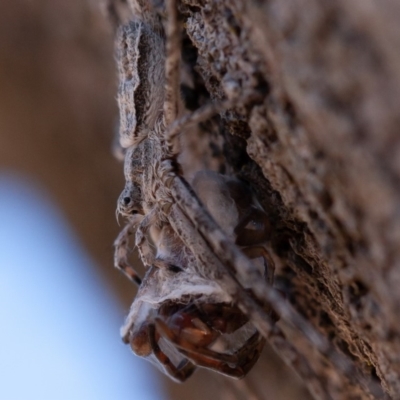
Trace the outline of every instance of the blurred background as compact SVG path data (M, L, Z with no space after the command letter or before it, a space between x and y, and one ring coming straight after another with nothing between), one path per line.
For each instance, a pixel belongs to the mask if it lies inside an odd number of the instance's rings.
M119 328L137 289L112 267L113 250L112 244L120 229L115 218L116 200L123 186L122 166L111 156L111 145L117 120L116 87L111 30L101 10L101 2L86 0L2 0L0 4L0 353L0 399L11 400L34 399L117 399L284 398L309 398L296 377L284 367L278 357L269 348L246 380L234 384L207 371L200 371L185 385L171 384L146 362L134 356L120 340ZM250 395L249 386L255 392Z

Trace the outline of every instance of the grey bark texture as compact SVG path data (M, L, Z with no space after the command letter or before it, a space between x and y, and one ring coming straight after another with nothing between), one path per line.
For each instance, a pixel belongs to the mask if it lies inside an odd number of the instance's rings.
M276 283L293 306L367 377L382 389L372 395L359 386L303 340L301 335L282 319L279 323L287 338L276 339L246 379L237 384L206 371L200 371L184 385L169 385L171 398L197 399L216 398L304 399L308 398L337 399L400 398L400 361L398 312L400 297L400 139L398 132L400 92L400 4L394 0L317 1L313 0L250 0L182 0L179 9L184 28L183 58L192 80L182 88L187 109L194 109L212 99L219 100L229 89L259 93L262 99L213 119L185 135L183 142L193 156L191 168L212 168L237 175L252 184L274 227L271 244L277 266ZM122 167L112 160L109 151L116 112L115 101L116 93L111 31L98 11L98 2L40 0L28 5L24 0L0 4L0 85L1 167L29 173L44 183L60 203L126 308L133 295L131 286L112 269L112 242L118 231L114 218L115 202L123 186ZM115 22L121 8L130 7L124 2L110 1L105 9ZM292 366L288 370L279 357Z

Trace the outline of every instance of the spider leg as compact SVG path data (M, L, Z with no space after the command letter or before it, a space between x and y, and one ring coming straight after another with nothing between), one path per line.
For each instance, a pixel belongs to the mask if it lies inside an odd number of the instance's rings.
M264 246L249 246L240 250L251 259L262 257L264 262L264 277L267 284L272 285L274 280L274 274L275 266L272 258L267 250ZM266 306L266 310L270 315L274 322L278 321L280 318L278 314L267 304ZM280 290L279 292L284 296L284 295Z
M153 210L144 217L138 226L136 231L135 238L135 245L137 246L140 257L145 267L151 266L154 260L153 253L146 235L149 228L151 224L155 222L156 218L156 212L154 208Z
M142 280L141 279L133 267L129 263L128 259L129 249L129 236L133 233L134 227L138 222L137 218L131 218L126 225L119 234L114 243L115 250L114 253L114 266L125 274L128 278L139 286Z
M198 234L199 228L193 222L189 220L178 204L173 204L169 210L169 219L172 227L182 240L191 250L198 260L199 272L218 282L230 296L236 300L240 309L244 311L256 328L266 339L270 334L273 328L273 321L270 314L270 310L266 310L261 304L270 304L270 296L256 296L259 301L255 300L253 295L249 295L248 291L240 284L237 278L240 273L235 264L228 259L224 267L221 260L225 260L220 254L212 250L210 245L203 236ZM240 253L244 259L243 261L235 258L234 261L239 261L239 266L243 266L242 262L252 263L244 254ZM264 280L255 266L252 266L257 274L257 282L263 284ZM224 244L226 251L230 250L231 242ZM276 306L277 301L276 297L271 299L276 303L272 304ZM281 316L281 308L276 307ZM254 290L254 286L248 285L250 287ZM271 286L266 286L267 291ZM220 236L216 238L220 241ZM217 276L214 271L218 271ZM199 219L199 223L203 222ZM224 269L228 266L228 270Z
M240 379L246 375L246 372L239 366L232 366L222 361L215 359L211 359L205 356L198 352L197 353L193 352L189 352L184 350L180 350L180 352L192 360L197 366L209 369L228 376Z
M240 350L238 350L237 355L239 359L239 365L244 372L244 376L249 372L257 361L263 349L266 342L266 339L257 331L247 340Z
M155 326L151 325L149 328L149 334L150 342L154 355L158 361L163 367L165 372L169 377L175 381L179 382L183 382L189 377L190 377L196 368L194 364L186 359L181 362L177 367L173 364L169 358L160 348L157 341L161 338Z
M265 340L257 331L252 335L238 351L233 354L225 354L216 352L204 347L199 347L187 341L182 339L173 332L161 319L157 318L155 322L157 330L177 347L180 353L187 357L198 366L204 367L232 377L241 378L247 374L255 363L265 344Z
M263 210L252 207L251 211L243 218L235 228L234 232L236 235L236 241L235 243L239 246L250 246L260 244L264 242L269 239L271 231L270 223L267 215Z
M247 255L250 259L254 259L260 257L262 257L264 261L264 276L267 283L271 285L273 284L275 265L271 256L267 250L264 246L250 246L245 248L242 248L242 252Z
M180 176L173 173L164 176L168 179L165 184L169 188L174 199L189 220L189 224L192 225L203 235L213 252L221 262L229 267L238 277L243 286L252 287L256 295L260 300L268 296L273 290L271 287L266 287L262 279L260 280L261 275L257 269L250 261L227 236L217 224L198 198L186 180ZM172 226L174 218L169 218ZM187 238L181 238L184 242ZM184 224L189 228L188 224Z
M202 267L199 272L217 282L230 296L236 300L240 309L248 315L250 320L258 330L265 338L269 337L273 329L273 321L269 313L256 303L270 304L275 313L295 327L302 334L304 338L336 367L357 384L364 385L365 381L358 373L352 361L346 356L338 352L334 345L323 336L299 313L284 298L280 293L260 279L260 275L249 259L228 239L226 235L211 217L188 184L183 178L175 174L165 174L165 185L170 189L172 197L176 201L165 214L174 230L188 247L192 250L199 262L199 266L207 266L207 268ZM258 300L258 303L244 290L243 285L251 288ZM374 382L370 381L366 384L375 392Z
M168 127L165 136L166 136L167 144L170 154L174 156L174 143L183 130L193 125L201 123L222 112L232 108L240 104L244 104L251 101L255 101L260 99L260 96L254 94L250 94L231 99L224 100L219 102L206 104L195 111L191 113L186 114L172 122Z
M193 125L200 123L209 119L215 115L232 107L238 103L235 101L227 100L222 102L216 103L209 103L201 107L195 111L191 113L186 114L180 118L171 123L167 129L166 134L167 145L171 155L174 155L174 144L177 138L181 133L185 129Z
M239 379L244 377L252 368L258 359L265 344L265 340L257 331L244 345L237 353L238 361L236 365L232 365L216 359L210 359L203 355L201 351L191 352L184 350L178 350L198 366L210 369L228 376Z
M166 126L168 126L177 118L179 105L179 85L180 73L179 69L180 59L180 33L176 0L166 0L166 11L168 17L166 27L166 51L165 74L166 79L165 88L164 116L165 118Z
M252 207L250 212L243 218L235 228L234 232L236 235L236 239L235 243L240 246L243 253L249 257L247 258L254 259L260 257L264 258L264 274L267 284L273 284L275 266L272 258L263 244L269 237L271 232L271 228L268 216L263 210L253 207Z
M227 354L222 354L209 349L205 347L199 347L178 335L160 318L155 318L155 324L158 332L159 332L167 339L175 345L179 350L183 350L189 353L198 353L207 358L213 360L221 361L225 363L235 364L239 361L235 355Z
M239 305L242 310L246 310L247 315L257 314L257 318L250 318L260 332L267 338L271 330L274 322L285 313L291 315L291 319L295 320L299 329L305 329L310 338L316 334L310 326L306 324L302 317L287 304L281 294L272 287L274 264L267 250L260 245L261 249L247 250L250 257L245 255L226 235L216 223L202 204L185 179L171 172L167 177L169 186L173 197L177 203L170 207L169 218L171 225L184 242L193 252L199 258L200 264L213 265L213 269L217 270L228 267L231 274L220 274L221 284L229 295L236 299L240 298ZM262 256L269 266L267 273L261 274L258 268L248 259ZM257 308L255 304L248 298L248 291L243 288L251 288L252 298L257 300L257 305L268 305L268 309L262 306L262 310ZM199 231L204 236L204 240L198 236ZM212 251L213 255L211 255L207 248ZM273 312L271 316L271 307Z

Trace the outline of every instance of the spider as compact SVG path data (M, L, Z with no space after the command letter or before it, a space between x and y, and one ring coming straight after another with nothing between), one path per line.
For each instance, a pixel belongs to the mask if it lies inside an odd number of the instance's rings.
M197 364L236 378L244 376L255 363L263 347L265 340L234 301L232 294L237 294L237 280L242 279L241 296L250 296L258 302L263 313L271 314L267 302L257 299L256 286L263 287L262 281L272 284L274 264L264 245L270 234L268 218L244 182L210 172L199 172L193 181L193 188L183 179L178 161L178 135L187 125L206 119L222 107L209 105L187 116L179 117L180 102L178 89L179 81L179 33L175 1L166 1L168 19L166 29L166 42L157 19L134 21L120 27L117 36L117 55L120 83L118 100L120 111L120 144L125 150L124 168L126 184L118 202L117 211L128 218L128 223L116 240L115 265L140 287L122 331L124 341L129 343L136 354L153 360L173 379L181 381L189 377ZM128 250L129 236L136 227L136 243L141 258L148 271L143 281L128 263ZM221 261L227 263L235 276L231 291L221 290L219 269ZM238 344L226 342L226 337L251 326L252 334ZM249 258L264 260L258 269L236 247L235 242ZM214 351L214 346L223 348L223 352ZM157 256L153 254L152 243L157 250ZM178 357L181 361L177 364L171 360Z
M233 303L231 298L215 283L202 277L197 271L197 260L169 225L165 224L154 239L157 250L157 254L140 287L122 331L123 341L130 345L135 354L150 360L175 381L184 381L192 374L196 366L210 369L234 378L242 378L248 373L257 360L265 344L265 340L249 321L246 315ZM272 284L274 267L272 260L264 246L270 232L267 216L256 203L249 190L243 182L211 172L199 172L192 183L194 188L213 216L235 240L236 244L246 246L243 250L249 257L259 259L261 268L268 283Z

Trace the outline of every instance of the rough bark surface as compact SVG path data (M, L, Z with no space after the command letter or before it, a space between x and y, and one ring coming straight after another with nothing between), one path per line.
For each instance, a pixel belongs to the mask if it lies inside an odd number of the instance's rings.
M301 336L284 321L279 322L298 355L276 342L272 345L298 374L316 399L400 398L400 328L397 318L400 296L400 142L398 133L400 88L400 4L393 0L316 1L312 0L270 1L208 0L182 0L179 9L185 32L183 56L194 84L182 86L187 109L194 109L211 99L219 99L231 88L262 94L261 100L227 113L203 125L194 135L189 132L184 139L188 149L197 150L196 168L205 166L236 174L251 183L270 216L274 231L271 243L277 265L277 286L286 293L289 302L383 391L372 394L349 381L347 377L302 340ZM59 201L126 307L133 291L112 269L112 242L118 229L114 219L114 205L122 185L122 167L112 161L109 151L116 112L112 42L112 34L97 10L99 4L43 0L32 3L17 1L0 5L1 166L27 172L41 179ZM234 383L202 370L184 385L169 387L172 398L218 398L305 399L311 397L291 370L287 369L271 349L266 348L264 355L243 383Z

